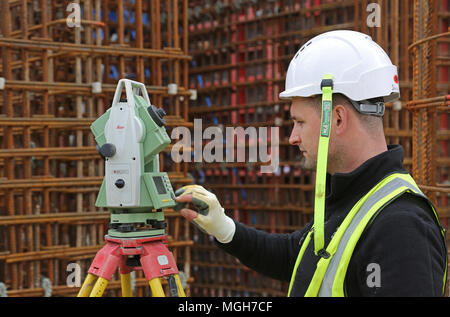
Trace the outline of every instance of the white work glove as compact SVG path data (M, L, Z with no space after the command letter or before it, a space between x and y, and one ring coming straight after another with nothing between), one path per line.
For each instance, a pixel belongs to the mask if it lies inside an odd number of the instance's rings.
M197 226L201 230L215 237L220 243L227 243L231 241L234 235L236 227L234 221L224 213L224 209L220 204L215 195L199 185L190 185L179 188L175 193L177 205L173 208L181 213L180 214ZM192 203L198 211L185 208L188 203Z

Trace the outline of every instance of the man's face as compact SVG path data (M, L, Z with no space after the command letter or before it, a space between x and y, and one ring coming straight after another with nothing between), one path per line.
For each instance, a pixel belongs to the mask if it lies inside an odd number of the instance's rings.
M319 112L314 107L308 98L296 98L292 100L290 111L291 117L293 121L293 128L289 140L290 144L298 146L303 156L301 163L304 169L314 170L316 168L317 160L318 143L319 139L321 118Z

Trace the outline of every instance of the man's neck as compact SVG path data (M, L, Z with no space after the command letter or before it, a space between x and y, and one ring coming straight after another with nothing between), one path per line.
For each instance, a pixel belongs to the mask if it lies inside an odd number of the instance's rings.
M331 174L338 173L349 173L353 171L360 166L365 162L371 158L380 154L388 150L386 142L384 137L382 138L366 140L360 138L361 142L353 142L349 143L347 149L342 155L342 159L338 161L338 166L334 167L334 172L330 171Z

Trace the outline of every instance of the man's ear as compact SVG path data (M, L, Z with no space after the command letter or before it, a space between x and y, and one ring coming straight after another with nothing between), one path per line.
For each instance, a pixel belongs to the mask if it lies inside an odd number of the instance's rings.
M348 109L343 105L339 104L334 107L333 112L333 122L335 129L335 133L338 135L343 134L346 130L348 126L348 121L350 113L349 114L349 109Z

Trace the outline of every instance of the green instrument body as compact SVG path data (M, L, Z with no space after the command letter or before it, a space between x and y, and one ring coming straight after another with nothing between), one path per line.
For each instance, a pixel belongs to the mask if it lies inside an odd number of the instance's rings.
M171 142L163 124L162 115L155 120L155 107L150 104L144 85L128 80L121 80L118 85L112 107L91 124L91 129L100 150L105 145L114 148L114 155L110 157L105 157L105 176L99 191L95 206L108 208L111 214L110 225L108 236L115 237L145 237L161 235L165 234L164 215L162 209L175 206L173 189L167 174L159 171L159 153L167 147ZM122 88L126 89L127 100L120 100ZM140 89L143 96L139 95L136 89Z

